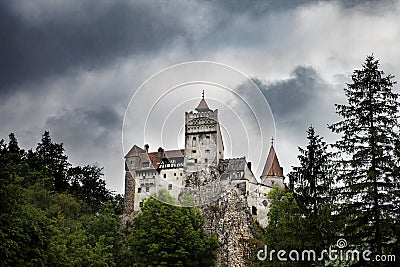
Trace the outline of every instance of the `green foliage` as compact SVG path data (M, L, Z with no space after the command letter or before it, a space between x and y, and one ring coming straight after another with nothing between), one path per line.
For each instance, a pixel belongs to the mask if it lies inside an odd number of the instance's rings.
M215 236L209 236L203 231L204 220L199 211L195 208L185 208L173 206L159 201L153 198L149 198L144 203L142 209L142 213L133 220L133 225L132 232L129 238L129 249L135 266L213 266L215 262L218 243ZM168 197L166 191L161 194L166 200L171 201L171 197Z
M336 225L332 222L333 202L334 198L333 194L334 176L335 170L332 153L328 152L328 146L316 132L312 126L307 129L307 135L308 143L306 149L298 148L300 153L298 156L300 166L294 167L289 174L289 178L291 182L291 188L296 199L302 216L306 222L304 230L307 232L307 238L304 240L309 247L317 251L321 251L332 244L336 235L335 231Z
M269 193L267 197L271 200L270 209L268 215L269 222L267 227L264 229L257 227L257 233L258 237L262 242L258 244L254 254L253 266L311 266L313 264L309 262L303 262L299 265L295 262L284 262L278 261L275 254L271 261L268 254L268 260L264 261L260 261L256 256L257 252L266 245L269 251L274 250L286 250L284 251L296 250L300 251L306 248L309 249L307 241L309 239L307 230L307 220L302 216L302 212L292 192L286 189L282 189L278 187L274 187Z
M83 167L77 166L68 170L68 176L70 180L71 185L69 191L73 194L80 199L82 199L89 209L94 213L99 210L103 203L110 201L112 197L110 191L106 187L105 181L101 178L103 174L102 169L95 165L87 165Z
M159 233L151 238L151 255L158 255L150 262L156 262L161 258L160 265L174 262L179 266L197 266L212 265L215 260L215 250L218 246L217 238L206 235L202 229L204 221L198 209L183 209L149 200L145 205L145 212L135 220L143 223L136 223L128 245L126 229L121 226L121 218L124 198L120 195L113 196L107 188L102 177L102 169L95 165L72 167L67 160L62 144L52 143L49 133L45 132L36 151L19 149L17 138L11 133L9 144L0 139L0 266L119 266L146 265L140 260L146 257L147 253L139 254L140 250L127 250L133 245L144 241L134 239L135 233L140 233L144 236L146 231ZM165 191L160 191L157 197L165 203L173 203L174 199ZM146 224L148 228L143 228L145 220L160 218L160 220ZM151 215L151 211L160 213L160 216Z
M396 173L399 161L396 155L396 144L399 140L398 127L398 111L399 107L398 94L393 92L392 88L395 83L392 75L385 75L383 71L379 69L379 61L368 55L361 70L354 70L351 81L344 90L348 101L347 105L336 105L337 113L344 119L334 124L329 126L332 131L341 135L341 139L336 142L335 146L341 154L340 164L341 168L338 178L338 201L340 205L338 212L340 219L346 222L343 232L349 243L360 248L368 249L379 254L391 247L393 240L398 238L393 231L393 226L399 218L399 197L397 193L399 189L398 177Z
M71 177L67 174L71 164L67 160L62 144L52 144L50 134L46 131L36 151L20 149L15 134L10 134L8 146L2 139L0 143L0 254L0 266L117 266L125 266L123 243L124 238L121 232L119 216L115 214L116 209L121 213L123 198L119 196L112 200L112 196L106 188L104 181L100 179L101 175L101 169L94 166L79 167L83 178L73 180L81 183L74 187L70 185ZM101 209L97 216L92 214Z
M67 168L71 165L68 161L68 157L63 153L65 152L62 142L61 144L53 143L50 136L49 132L46 130L42 137L41 141L38 145L36 149L36 153L38 157L41 161L41 164L47 168L51 173L54 178L52 188L56 192L63 192L67 190L69 186L68 182L67 173Z

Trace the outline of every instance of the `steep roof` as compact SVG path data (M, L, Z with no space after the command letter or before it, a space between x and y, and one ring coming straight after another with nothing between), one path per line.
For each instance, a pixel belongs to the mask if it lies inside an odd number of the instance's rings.
M136 145L134 145L130 150L125 157L125 158L129 157L138 156L141 154L139 153L144 153L145 151L145 150L141 148Z
M204 98L200 101L200 102L198 106L196 107L198 108L195 108L196 111L201 112L210 111L210 110Z
M280 165L274 148L272 144L268 155L267 160L265 164L263 172L261 176L261 177L268 176L274 176L283 177L282 169Z

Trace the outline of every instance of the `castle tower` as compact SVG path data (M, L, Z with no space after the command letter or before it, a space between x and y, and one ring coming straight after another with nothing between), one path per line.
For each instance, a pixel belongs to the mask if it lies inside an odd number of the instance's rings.
M208 107L206 100L204 98L204 90L203 92L202 98L195 110L195 112L185 112L185 154L184 163L186 171L198 171L210 166L216 167L220 160L224 158L224 149L220 127L218 119L218 109L212 110Z
M136 170L139 164L140 154L146 152L146 151L136 145L134 145L125 157L125 187L124 214L131 214L134 210L134 203L136 183L135 181L136 175Z
M265 164L263 172L260 178L262 184L266 185L271 187L276 185L282 188L284 188L285 187L284 182L283 169L280 165L273 145L273 138L272 140L270 150Z

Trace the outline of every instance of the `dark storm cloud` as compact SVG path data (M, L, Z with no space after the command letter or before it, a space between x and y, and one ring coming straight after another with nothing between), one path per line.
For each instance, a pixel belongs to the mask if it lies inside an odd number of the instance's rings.
M122 119L120 115L109 107L100 107L95 110L86 110L82 108L78 108L71 110L65 110L58 115L49 118L46 123L46 128L48 129L61 139L67 141L71 146L87 151L93 148L92 146L97 143L103 146L110 142L115 142L115 140L110 140L110 138L114 138L114 131L119 128L122 123ZM85 145L88 145L87 149L83 149Z
M114 1L107 5L99 1L91 1L87 4L82 6L79 12L59 12L59 15L48 18L37 18L32 21L25 18L12 7L10 2L0 1L0 94L11 93L18 85L39 80L54 75L62 75L69 71L100 68L117 59L134 54L143 54L168 46L175 36L186 35L178 19L161 12L157 12L155 5Z
M265 96L278 123L296 123L297 115L301 112L308 106L312 105L317 106L320 102L321 91L324 91L328 86L322 79L318 73L312 68L312 67L298 66L291 72L291 78L273 83L267 84L258 79L253 79L262 91Z

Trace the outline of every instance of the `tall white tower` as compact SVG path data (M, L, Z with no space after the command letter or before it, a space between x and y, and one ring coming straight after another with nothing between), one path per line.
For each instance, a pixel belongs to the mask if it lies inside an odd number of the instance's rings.
M185 112L185 154L184 165L186 171L199 171L210 166L217 167L219 160L224 158L224 149L221 131L218 119L218 109L212 110L209 108L204 98L204 92L203 90L202 98L199 104L195 110L195 112Z

